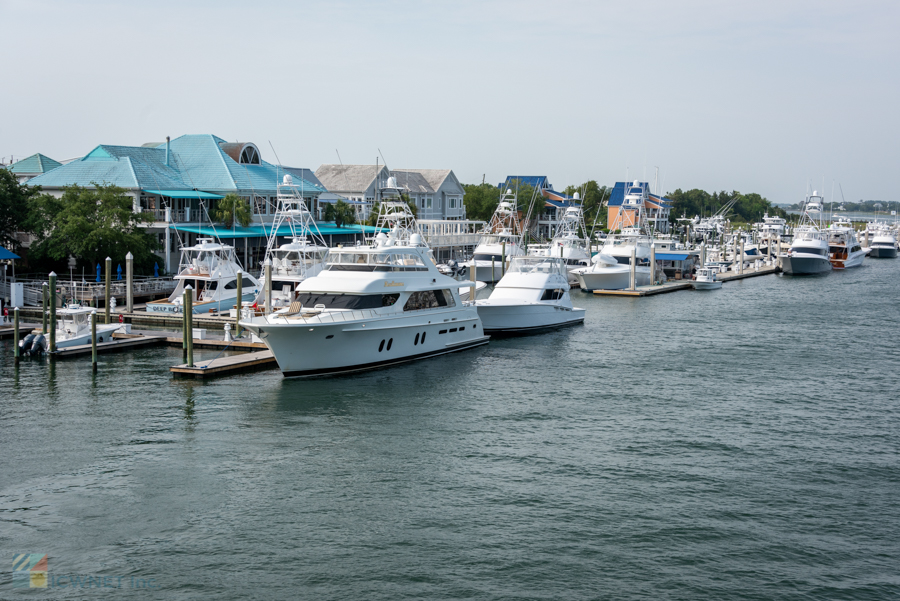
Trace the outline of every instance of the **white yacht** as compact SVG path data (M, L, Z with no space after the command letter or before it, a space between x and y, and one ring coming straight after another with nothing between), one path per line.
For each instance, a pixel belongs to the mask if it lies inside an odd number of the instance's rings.
M56 348L63 348L91 344L91 330L90 315L97 310L91 307L85 307L74 302L56 310L57 319L56 330ZM109 324L102 324L98 322L96 326L97 343L112 340L112 334L123 326L117 323Z
M833 269L842 269L860 266L867 254L867 250L862 248L857 238L857 234L850 221L845 219L838 219L827 229L829 257Z
M271 301L273 310L290 305L296 285L304 280L317 274L324 268L328 248L311 214L305 204L299 187L295 185L291 174L286 174L277 188L277 208L267 246L260 279L263 283L255 302L265 312L268 294L265 278L265 267L267 260L271 266ZM290 241L279 246L276 241L283 225L287 227L290 235Z
M396 227L387 235L379 233L371 245L331 249L326 260L326 269L298 284L294 302L287 308L263 316L245 316L240 323L263 341L273 354L285 377L306 377L341 374L377 368L473 348L489 342L474 304L461 302L458 288L470 286L472 282L458 281L440 273L420 235Z
M473 258L464 264L467 268L474 265L476 272L476 280L494 283L499 280L505 271L504 259L508 262L511 257L524 255L526 251L522 247L522 235L517 215L517 205L516 196L509 188L501 198L497 208L482 233L480 240L473 253Z
M507 272L497 284L488 299L479 300L475 303L486 334L525 334L577 324L584 321L585 310L573 307L569 293L568 274L566 260L558 257L513 257Z
M199 238L196 245L182 248L179 271L175 278L177 285L172 294L166 299L147 302L146 307L147 312L170 313L183 313L183 296L185 288L189 283L192 287L192 313L201 313L229 309L239 303L237 297L237 274L241 268L235 256L234 247L216 242L211 238ZM242 279L242 301L251 301L258 295L260 288L259 280L244 271Z
M888 225L884 223L884 227L878 227L868 234L869 238L869 256L876 258L896 258L898 255L898 244L894 233Z
M799 225L795 228L791 245L787 253L780 255L783 273L793 275L805 275L826 273L832 271L832 264L829 259L828 233L821 226L823 200L814 190L812 195L808 196L804 203L804 208Z
M542 256L562 258L567 266L569 285L578 285L578 279L572 272L577 268L589 266L591 258L587 240L579 236L581 232L587 232L581 207L571 206L566 209L548 246L530 254L537 256ZM576 191L574 199L579 200L578 195Z
M722 282L717 277L717 268L713 266L699 267L694 278L691 283L694 290L710 290L717 289L722 287Z
M782 238L787 234L787 223L784 218L776 216L771 217L765 212L762 223L757 224L760 243L759 250L762 255L768 255L769 251L769 246L773 246L773 255L777 255Z

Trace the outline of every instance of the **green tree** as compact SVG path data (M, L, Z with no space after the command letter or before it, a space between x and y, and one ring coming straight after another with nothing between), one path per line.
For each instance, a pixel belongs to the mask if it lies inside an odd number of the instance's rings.
M228 193L224 199L219 200L216 208L213 213L215 219L223 224L227 228L231 228L236 221L240 226L246 227L250 224L252 217L251 207L248 201L234 193Z
M147 233L143 226L152 221L151 217L133 211L132 198L126 195L123 189L113 185L102 185L94 183L95 188L83 188L76 185L66 187L60 199L46 194L32 200L29 222L29 226L37 238L29 250L29 257L39 261L61 262L72 256L94 268L108 256L116 262L123 262L128 251L133 253L136 271L147 273L159 259L152 251L157 247L157 238Z
M332 203L328 203L324 212L325 221L333 221L336 227L342 227L343 224L352 224L356 222L355 212L350 204L342 200Z
M607 220L608 210L605 204L608 202L611 189L606 186L600 186L596 180L590 180L578 186L568 186L564 191L565 195L572 196L577 192L581 199L582 209L586 226L588 229L587 235L595 227L602 227L603 224L607 224Z
M467 219L471 220L488 221L498 205L501 193L500 188L489 184L464 184L463 187L465 191L464 201Z
M40 187L31 187L24 184L19 184L15 175L7 169L0 168L0 245L14 252L20 251L20 245L16 233L21 231L30 233L29 217L29 205L33 199L40 195Z

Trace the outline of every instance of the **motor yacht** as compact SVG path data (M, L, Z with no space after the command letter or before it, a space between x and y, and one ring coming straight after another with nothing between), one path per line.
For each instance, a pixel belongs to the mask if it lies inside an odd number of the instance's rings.
M517 214L517 203L516 196L511 190L507 188L490 220L482 232L479 242L474 251L472 259L462 265L468 268L474 265L476 272L476 280L493 283L499 280L505 271L504 261L508 262L511 257L525 255L522 245L522 234Z
M91 314L95 312L96 308L83 306L77 303L71 303L56 310L57 321L55 336L55 342L57 349L90 344L92 339ZM122 327L120 323L106 324L96 323L96 339L98 343L112 340L112 334Z
M598 254L594 255L590 266L576 269L572 271L578 280L580 287L586 291L602 289L608 290L625 289L631 287L631 267L632 253L635 258L635 286L649 285L651 281L651 269L649 263L651 254L650 239L637 230L628 227L621 235L609 236Z
M898 244L894 233L890 227L876 228L873 233L869 233L869 256L875 258L896 258L898 255Z
M260 338L271 351L285 377L306 377L341 374L373 369L473 348L488 343L475 303L461 301L458 288L471 286L473 282L457 281L439 272L421 235L395 226L388 236L380 232L370 245L330 249L324 270L298 284L294 300L289 307L257 317L244 311L240 324Z
M234 247L216 242L211 238L199 238L196 245L182 248L179 271L174 278L177 282L176 288L167 299L151 301L146 304L146 311L161 313L183 313L183 296L186 286L190 284L192 288L192 312L196 314L229 309L238 303L237 294L237 275L242 269L235 256ZM242 272L242 301L252 301L259 294L260 284L256 278L246 272Z
M716 275L719 270L716 267L710 266L699 267L691 283L694 290L710 290L717 289L722 287L722 282L718 280Z
M867 254L867 250L862 248L858 240L856 231L849 220L837 220L827 229L828 241L829 259L834 269L842 269L860 266Z
M795 229L790 248L787 253L779 256L783 272L790 275L806 275L827 273L833 270L829 255L828 233L821 227L823 199L814 190L812 195L808 196L804 202L804 208L799 224Z
M570 286L579 284L573 270L590 265L590 254L586 240L580 236L580 232L586 232L581 207L567 207L558 225L557 229L546 248L541 248L530 255L562 258L567 265L568 279ZM578 200L578 192L574 198Z
M488 299L479 300L475 303L486 334L527 334L584 322L585 310L573 307L569 292L567 260L557 257L525 256L512 258L507 272L496 285Z

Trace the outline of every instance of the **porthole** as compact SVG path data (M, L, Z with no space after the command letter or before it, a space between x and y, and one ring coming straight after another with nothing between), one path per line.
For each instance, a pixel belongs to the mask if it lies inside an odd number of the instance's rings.
M326 336L326 339L331 339L335 336L333 335L330 335Z
M422 335L421 339L421 343L423 344L425 343L425 339L427 332L423 332Z
M420 337L420 335L418 332L415 337L414 344L414 345L418 345Z
M392 338L388 340L387 346L387 350L390 351L392 346L393 339Z
M385 340L382 340L379 346L379 347L378 351L381 352L383 351L385 343Z

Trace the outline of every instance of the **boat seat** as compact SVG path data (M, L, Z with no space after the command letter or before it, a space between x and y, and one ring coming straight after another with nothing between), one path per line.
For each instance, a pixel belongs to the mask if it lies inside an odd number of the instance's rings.
M298 301L292 301L287 313L292 314L296 314L301 312L302 308L302 302Z

